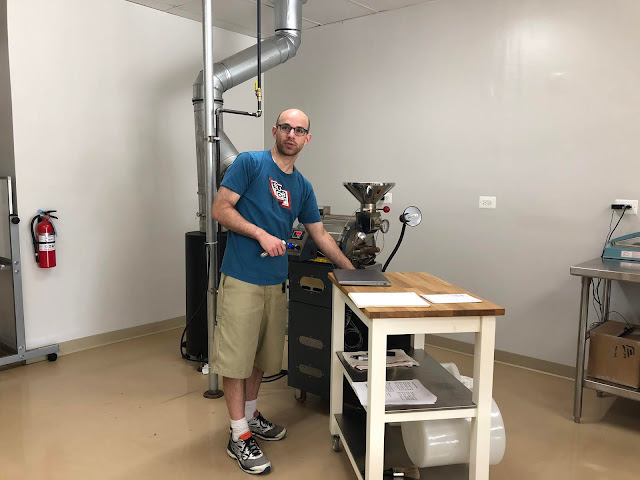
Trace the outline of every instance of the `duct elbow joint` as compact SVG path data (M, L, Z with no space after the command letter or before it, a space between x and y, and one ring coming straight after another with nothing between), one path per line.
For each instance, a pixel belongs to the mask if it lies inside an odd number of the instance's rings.
M287 38L292 45L297 51L301 43L301 30L295 29L284 29L277 32L280 33Z
M218 102L222 102L223 96L224 91L225 93L225 89L222 83L219 79L218 77L214 76L214 84L213 88L214 92L214 101Z
M287 48L287 57L284 61L291 58L295 56L299 47L301 43L301 32L298 30L278 30L275 35L285 40Z

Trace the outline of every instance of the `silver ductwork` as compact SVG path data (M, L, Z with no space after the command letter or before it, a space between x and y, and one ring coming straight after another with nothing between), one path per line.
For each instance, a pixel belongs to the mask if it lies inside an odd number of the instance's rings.
M214 81L215 101L222 100L222 94L227 90L257 76L257 62L254 47L251 47L215 64L214 70ZM263 72L281 64L285 62L294 56L300 43L300 34L298 30L277 30L275 36L261 41L262 55L261 67Z
M301 6L307 2L307 0L288 0L278 1L271 0L271 3L274 3L275 17L275 31L285 30L300 31L302 30L302 23Z
M199 230L203 232L206 231L206 218L210 213L210 205L207 207L206 198L206 192L207 192L205 172L206 142L204 130L205 130L204 98L203 72L201 71L196 82L193 86L193 99L196 148L198 188L198 216L200 220ZM222 129L220 124L219 138L220 154L220 175L222 175L239 154L239 153Z
M225 131L220 131L220 171L222 175L233 162L239 153L235 147L224 132Z
M308 0L271 0L274 4L275 20L275 35L261 42L262 55L261 67L263 72L283 63L294 57L301 42L302 12L302 6ZM254 47L250 47L214 65L214 79L215 101L221 100L223 93L231 88L240 84L249 79L257 76L257 61Z
M273 0L275 17L275 35L261 42L261 68L263 72L273 68L294 57L301 43L302 7L308 0ZM215 64L213 68L213 99L215 104L214 111L223 106L223 96L224 92L252 78L257 76L258 68L255 47L252 46ZM193 86L193 100L195 120L196 150L198 169L198 187L200 231L205 232L207 219L210 218L210 206L206 200L205 158L206 148L204 97L205 93L204 76L201 70ZM213 172L214 178L220 178L238 155L238 151L223 131L222 125L218 125L220 156L219 172Z

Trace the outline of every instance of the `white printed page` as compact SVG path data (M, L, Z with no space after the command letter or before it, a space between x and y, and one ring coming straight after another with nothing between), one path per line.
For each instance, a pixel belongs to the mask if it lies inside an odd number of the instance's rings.
M430 302L436 304L444 304L467 303L477 303L483 301L467 294L441 294L431 295L421 294L420 296L424 298Z
M348 295L358 308L373 307L427 307L431 305L414 292L394 292L384 293L362 292L353 292Z
M434 404L438 398L421 384L420 380L414 379L413 380L393 381L387 381L385 385L385 391L386 395L385 402L385 406L400 405L417 405ZM367 406L367 382L354 382L353 385L359 400L363 406Z

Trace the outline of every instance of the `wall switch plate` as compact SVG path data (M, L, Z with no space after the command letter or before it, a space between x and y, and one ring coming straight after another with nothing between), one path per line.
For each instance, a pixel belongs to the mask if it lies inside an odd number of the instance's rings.
M632 214L637 215L638 213L638 200L637 200L616 199L614 203L614 204L631 205L632 207L631 211L627 210L625 214L627 215L631 213Z
M480 196L479 199L479 208L483 208L494 209L496 208L496 197L488 196Z

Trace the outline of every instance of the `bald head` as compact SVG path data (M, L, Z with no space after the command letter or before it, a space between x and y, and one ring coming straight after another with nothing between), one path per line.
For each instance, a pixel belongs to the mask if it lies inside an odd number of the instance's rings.
M272 129L272 134L275 140L275 151L283 157L287 157L294 161L301 150L311 140L311 134L309 133L310 123L309 119L305 113L297 109L289 109L284 111L278 116L276 124Z
M308 117L305 113L300 110L296 109L289 109L284 111L279 115L277 119L276 124L287 123L293 126L301 126L309 131L310 131L310 121ZM292 123L293 120L297 120L297 123ZM282 119L285 118L285 120Z

